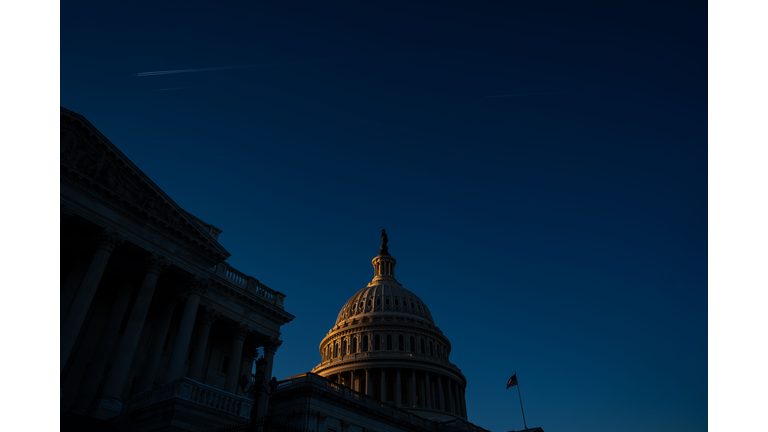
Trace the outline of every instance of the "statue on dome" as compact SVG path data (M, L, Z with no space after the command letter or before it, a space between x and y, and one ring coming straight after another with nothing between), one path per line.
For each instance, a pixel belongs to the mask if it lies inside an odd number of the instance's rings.
M381 233L382 244L380 248L380 254L389 255L388 253L388 249L387 244L388 240L387 235L385 229L382 229Z

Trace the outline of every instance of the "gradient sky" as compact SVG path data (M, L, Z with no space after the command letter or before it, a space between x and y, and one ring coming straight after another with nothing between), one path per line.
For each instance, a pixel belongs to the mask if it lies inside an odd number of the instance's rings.
M318 347L345 301L371 280L382 228L388 229L390 253L398 260L397 279L427 303L437 324L452 343L451 361L467 376L467 408L470 421L493 432L524 428L516 390L504 390L507 379L517 370L528 425L548 431L707 431L707 2L611 2L496 2L492 5L412 2L301 3L293 2L81 2L61 1L61 105L84 116L183 208L224 230L220 238L234 267L287 294L286 309L297 317L285 326L274 369L278 380L313 368L320 360Z

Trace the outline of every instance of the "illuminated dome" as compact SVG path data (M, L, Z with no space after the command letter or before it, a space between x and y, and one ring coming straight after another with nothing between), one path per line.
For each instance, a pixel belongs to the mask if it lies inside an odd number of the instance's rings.
M394 277L396 261L388 252L386 234L383 229L381 252L373 259L374 279L351 297L340 310L334 326L320 343L321 363L311 371L332 381L387 404L392 404L423 417L444 421L467 418L464 394L466 379L459 369L449 361L451 343L436 325L426 304L414 293L404 288Z
M364 317L382 313L392 316L408 316L435 324L429 310L419 297L398 284L370 284L365 288L361 289L344 305L339 314L336 322L337 326L343 325L344 321L355 319L360 319Z

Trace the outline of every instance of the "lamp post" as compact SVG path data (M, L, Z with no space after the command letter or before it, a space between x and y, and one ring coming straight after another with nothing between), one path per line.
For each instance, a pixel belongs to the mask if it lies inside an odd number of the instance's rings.
M253 395L254 402L250 414L250 418L249 431L255 431L256 429L257 403L262 393L266 393L269 397L277 387L277 381L275 376L268 383L269 389L265 388L263 384L264 380L267 363L264 357L262 356L255 362L256 370L252 375L254 381L246 391L246 387L249 382L247 375L243 374L239 380L239 385L245 395Z

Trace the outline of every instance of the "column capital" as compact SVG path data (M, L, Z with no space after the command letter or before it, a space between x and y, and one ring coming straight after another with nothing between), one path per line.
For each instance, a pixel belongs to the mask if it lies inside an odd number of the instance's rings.
M210 307L204 306L200 312L198 316L199 316L200 323L206 325L210 326L220 317L220 312L217 311Z
M161 274L170 264L167 259L160 255L155 253L151 253L146 259L147 273L152 273Z
M64 225L67 221L69 221L74 214L74 211L70 208L63 204L61 204L60 207L60 225Z
M233 335L235 339L240 339L244 340L247 335L251 330L249 326L246 324L242 322L237 322L233 327Z
M98 248L104 249L112 253L116 247L120 246L124 242L124 238L117 233L116 231L108 229L104 229L99 235L97 239L98 244Z
M270 338L265 341L263 346L265 353L267 352L271 352L272 354L276 353L276 352L281 345L283 341L276 338Z
M189 284L188 293L190 294L194 293L199 295L202 297L211 284L211 280L206 277L199 275L195 275L190 279Z

